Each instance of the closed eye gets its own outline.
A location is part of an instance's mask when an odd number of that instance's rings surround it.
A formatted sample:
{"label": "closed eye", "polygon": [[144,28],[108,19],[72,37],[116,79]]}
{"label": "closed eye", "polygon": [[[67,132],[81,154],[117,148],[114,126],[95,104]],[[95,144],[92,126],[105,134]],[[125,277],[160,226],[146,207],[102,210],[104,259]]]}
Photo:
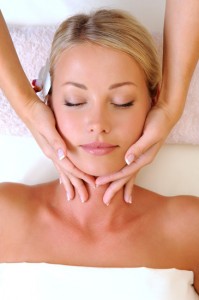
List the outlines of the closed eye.
{"label": "closed eye", "polygon": [[131,101],[126,103],[120,104],[112,103],[114,106],[123,108],[128,107],[129,107],[133,106],[134,102],[135,101]]}
{"label": "closed eye", "polygon": [[69,107],[75,107],[85,104],[85,102],[76,103],[72,103],[67,101],[65,101],[64,105],[68,106]]}
{"label": "closed eye", "polygon": [[[124,108],[133,106],[134,102],[135,101],[131,101],[126,103],[120,104],[112,103],[110,103],[116,107],[120,108]],[[75,107],[80,106],[85,104],[86,102],[73,103],[68,101],[65,101],[64,105],[68,106],[69,107]]]}

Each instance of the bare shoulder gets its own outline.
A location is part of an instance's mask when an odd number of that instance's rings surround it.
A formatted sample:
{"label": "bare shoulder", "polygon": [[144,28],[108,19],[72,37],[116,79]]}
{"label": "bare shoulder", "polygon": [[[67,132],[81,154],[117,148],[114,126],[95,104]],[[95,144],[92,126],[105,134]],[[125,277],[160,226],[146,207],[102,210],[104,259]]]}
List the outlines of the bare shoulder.
{"label": "bare shoulder", "polygon": [[24,189],[27,187],[27,186],[23,184],[18,183],[4,182],[2,183],[0,183],[0,197],[8,195],[10,195],[14,192],[15,194],[16,190],[17,188],[17,190]]}
{"label": "bare shoulder", "polygon": [[16,183],[1,183],[0,186],[0,206],[2,206],[5,204],[9,205],[13,202],[16,203],[28,196],[29,191],[29,187],[25,185]]}
{"label": "bare shoulder", "polygon": [[0,223],[1,223],[7,218],[12,216],[12,215],[22,211],[25,206],[26,200],[27,199],[28,199],[30,194],[30,190],[28,186],[22,184],[12,183],[1,183],[0,186]]}
{"label": "bare shoulder", "polygon": [[22,219],[27,216],[31,213],[39,200],[37,199],[36,194],[37,189],[35,187],[17,183],[1,183],[0,186],[0,225],[7,223],[9,221],[10,223],[15,220]]}
{"label": "bare shoulder", "polygon": [[[8,238],[11,229],[15,228],[15,231],[18,227],[16,225],[24,219],[25,211],[23,208],[25,207],[24,202],[25,204],[25,198],[27,198],[27,195],[28,191],[26,187],[26,186],[14,183],[1,183],[0,186],[0,239],[4,241]],[[1,244],[1,249],[2,247],[2,242]]]}
{"label": "bare shoulder", "polygon": [[[173,201],[177,202],[173,206],[177,208],[173,210],[178,214],[177,220],[177,224],[179,228],[177,233],[180,238],[179,242],[181,251],[185,253],[185,257],[184,262],[186,262],[185,269],[193,270],[194,274],[194,287],[199,295],[199,197],[187,196],[183,196]],[[176,238],[177,242],[179,240]]]}
{"label": "bare shoulder", "polygon": [[199,197],[191,196],[176,196],[172,197],[167,197],[165,201],[165,207],[164,205],[165,213],[165,222],[167,229],[175,235],[177,239],[183,239],[181,240],[188,239],[196,239],[197,237],[199,243]]}
{"label": "bare shoulder", "polygon": [[166,210],[166,216],[167,220],[165,223],[167,226],[168,231],[174,245],[177,250],[179,258],[181,255],[184,257],[183,261],[187,263],[184,266],[185,269],[190,269],[194,271],[196,266],[199,267],[199,214],[199,197],[191,196],[179,196],[168,198],[168,202]]}
{"label": "bare shoulder", "polygon": [[0,186],[0,261],[3,262],[9,261],[9,258],[15,257],[15,252],[20,249],[21,245],[25,241],[28,236],[30,225],[32,220],[31,217],[35,215],[35,210],[33,204],[34,203],[32,194],[34,194],[34,187],[32,190],[31,186],[27,186],[22,184],[12,183],[2,183]]}
{"label": "bare shoulder", "polygon": [[[185,222],[186,224],[186,228],[188,229],[192,226],[199,225],[199,197],[193,196],[176,196],[172,197],[168,197],[167,208],[167,210],[168,216],[175,217],[176,222],[185,226]],[[190,221],[190,224],[186,223]]]}
{"label": "bare shoulder", "polygon": [[1,183],[0,186],[0,223],[4,216],[6,217],[7,215],[11,216],[12,214],[16,216],[28,214],[32,216],[34,211],[35,214],[43,204],[42,199],[45,199],[44,195],[46,194],[45,184],[32,185],[28,185],[17,183]]}

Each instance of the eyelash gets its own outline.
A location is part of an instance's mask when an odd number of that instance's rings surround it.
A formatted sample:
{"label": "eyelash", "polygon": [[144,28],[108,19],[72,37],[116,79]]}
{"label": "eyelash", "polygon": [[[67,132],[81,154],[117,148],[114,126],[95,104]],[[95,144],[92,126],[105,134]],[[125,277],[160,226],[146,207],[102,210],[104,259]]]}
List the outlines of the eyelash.
{"label": "eyelash", "polygon": [[[111,103],[113,105],[118,108],[124,108],[133,106],[134,102],[135,101],[131,101],[123,104],[119,104]],[[64,105],[68,106],[69,107],[77,107],[85,104],[85,102],[81,103],[78,103],[74,104],[76,103],[71,103],[67,101],[66,100]]]}
{"label": "eyelash", "polygon": [[123,104],[117,105],[119,104],[114,104],[114,106],[119,107],[125,108],[128,107],[133,106],[134,102],[135,101],[131,101]]}
{"label": "eyelash", "polygon": [[73,107],[82,105],[85,103],[76,103],[78,104],[71,103],[67,101],[66,100],[64,105],[66,106]]}

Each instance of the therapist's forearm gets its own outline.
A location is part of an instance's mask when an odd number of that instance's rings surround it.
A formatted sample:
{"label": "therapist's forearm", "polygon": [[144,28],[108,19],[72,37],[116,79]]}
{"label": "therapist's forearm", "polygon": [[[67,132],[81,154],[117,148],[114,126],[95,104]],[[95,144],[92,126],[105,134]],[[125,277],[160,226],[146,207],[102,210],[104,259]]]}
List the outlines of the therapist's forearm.
{"label": "therapist's forearm", "polygon": [[179,118],[183,110],[191,78],[199,57],[199,0],[167,0],[166,5],[164,31],[163,67],[163,77],[160,101],[166,101],[170,110],[175,116],[177,120]]}
{"label": "therapist's forearm", "polygon": [[25,118],[23,114],[26,108],[35,97],[35,93],[30,84],[23,70],[14,47],[13,43],[1,11],[0,12],[0,67],[1,65],[0,72],[0,87],[11,104],[22,119]]}

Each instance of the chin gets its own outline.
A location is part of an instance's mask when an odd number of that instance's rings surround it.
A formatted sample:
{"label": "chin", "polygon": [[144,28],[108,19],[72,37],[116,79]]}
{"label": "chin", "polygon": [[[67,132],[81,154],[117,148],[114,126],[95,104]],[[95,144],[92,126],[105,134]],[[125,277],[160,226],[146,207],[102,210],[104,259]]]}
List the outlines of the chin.
{"label": "chin", "polygon": [[125,162],[123,158],[119,157],[115,157],[111,159],[110,157],[93,157],[77,156],[70,153],[67,154],[69,158],[75,166],[83,172],[89,175],[97,177],[102,176],[106,176],[119,171],[120,170],[125,166]]}
{"label": "chin", "polygon": [[91,167],[86,166],[82,166],[81,170],[86,173],[92,176],[98,177],[101,176],[106,176],[119,171],[120,170],[125,166],[124,161],[122,164],[118,165],[118,164],[114,166],[106,166],[95,164],[97,165],[93,164],[92,163]]}

